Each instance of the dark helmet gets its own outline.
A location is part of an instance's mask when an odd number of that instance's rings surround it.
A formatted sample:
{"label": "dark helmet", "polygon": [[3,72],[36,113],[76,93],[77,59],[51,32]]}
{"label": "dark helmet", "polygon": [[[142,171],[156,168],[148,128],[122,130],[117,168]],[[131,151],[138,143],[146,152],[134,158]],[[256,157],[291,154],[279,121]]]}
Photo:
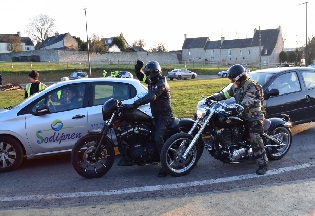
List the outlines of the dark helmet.
{"label": "dark helmet", "polygon": [[241,81],[238,79],[244,75],[246,75],[245,69],[242,65],[238,64],[234,64],[236,65],[231,66],[228,71],[228,78],[230,79],[234,78],[238,81]]}
{"label": "dark helmet", "polygon": [[115,100],[112,98],[111,98],[107,100],[104,104],[102,108],[102,112],[103,118],[104,121],[108,120],[111,116],[112,114],[121,103],[120,101],[116,100]]}
{"label": "dark helmet", "polygon": [[158,77],[159,76],[161,75],[162,71],[160,66],[158,62],[156,61],[151,61],[147,63],[144,69],[144,71],[147,77],[148,78],[152,81],[155,81]]}

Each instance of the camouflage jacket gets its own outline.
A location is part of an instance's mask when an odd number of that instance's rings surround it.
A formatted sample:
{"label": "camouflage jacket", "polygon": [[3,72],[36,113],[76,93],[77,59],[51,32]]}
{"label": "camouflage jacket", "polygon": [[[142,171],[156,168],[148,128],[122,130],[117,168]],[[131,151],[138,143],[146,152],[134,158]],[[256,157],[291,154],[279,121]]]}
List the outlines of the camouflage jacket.
{"label": "camouflage jacket", "polygon": [[213,97],[217,100],[221,100],[228,99],[232,97],[234,97],[236,101],[236,103],[240,104],[244,106],[244,112],[243,114],[245,119],[250,120],[260,120],[264,118],[263,98],[263,94],[262,87],[257,83],[249,78],[247,78],[247,79],[243,81],[239,87],[233,84],[230,88],[223,92],[223,91],[213,95]]}

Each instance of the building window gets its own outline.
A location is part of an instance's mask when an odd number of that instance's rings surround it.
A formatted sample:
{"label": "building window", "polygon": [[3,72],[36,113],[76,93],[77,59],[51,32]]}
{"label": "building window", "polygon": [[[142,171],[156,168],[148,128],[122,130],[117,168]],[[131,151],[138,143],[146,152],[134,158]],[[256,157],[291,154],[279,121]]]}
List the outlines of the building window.
{"label": "building window", "polygon": [[211,54],[209,55],[214,56],[214,50],[211,50]]}
{"label": "building window", "polygon": [[240,49],[240,55],[242,55],[242,49]]}
{"label": "building window", "polygon": [[228,50],[228,55],[231,55],[231,49]]}
{"label": "building window", "polygon": [[248,50],[248,54],[250,54],[250,50]]}

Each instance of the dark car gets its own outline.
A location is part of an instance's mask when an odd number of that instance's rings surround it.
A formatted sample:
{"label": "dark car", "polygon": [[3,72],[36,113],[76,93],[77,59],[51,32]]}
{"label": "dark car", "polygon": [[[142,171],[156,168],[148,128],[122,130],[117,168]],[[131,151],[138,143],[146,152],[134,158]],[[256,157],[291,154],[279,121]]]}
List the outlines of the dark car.
{"label": "dark car", "polygon": [[[253,71],[248,74],[250,78],[258,82],[263,87],[264,95],[264,104],[266,111],[266,118],[281,117],[282,114],[288,114],[290,118],[292,125],[295,125],[315,121],[315,68],[305,67],[283,67],[279,68],[272,68]],[[231,103],[235,102],[234,98],[227,100],[227,103]]]}
{"label": "dark car", "polygon": [[287,114],[289,115],[293,125],[314,121],[315,119],[315,68],[305,67],[283,67],[281,68],[273,68],[254,71],[249,74],[250,78],[262,85],[264,91],[266,114],[267,118],[274,117],[279,117],[283,114]]}

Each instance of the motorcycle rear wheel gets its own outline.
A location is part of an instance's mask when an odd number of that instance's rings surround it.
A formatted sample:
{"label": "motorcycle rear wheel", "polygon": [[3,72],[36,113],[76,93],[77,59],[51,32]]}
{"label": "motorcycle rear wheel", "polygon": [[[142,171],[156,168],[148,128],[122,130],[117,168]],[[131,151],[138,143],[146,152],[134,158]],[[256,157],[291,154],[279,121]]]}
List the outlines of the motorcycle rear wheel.
{"label": "motorcycle rear wheel", "polygon": [[78,141],[74,146],[72,150],[71,160],[73,168],[75,169],[78,174],[86,178],[97,178],[101,177],[107,173],[113,165],[115,158],[115,153],[113,144],[107,138],[101,145],[101,153],[94,158],[93,155],[96,148],[97,142],[101,139],[101,135],[92,135],[90,134],[85,136],[78,140]]}
{"label": "motorcycle rear wheel", "polygon": [[182,156],[191,142],[193,138],[192,136],[186,133],[179,133],[175,134],[168,139],[163,146],[161,153],[161,163],[165,170],[171,175],[177,177],[187,175],[197,164],[200,157],[200,145],[197,144],[192,147],[187,156],[185,160]]}
{"label": "motorcycle rear wheel", "polygon": [[[292,135],[290,129],[287,128],[282,126],[278,126],[270,132],[269,131],[268,135],[271,136],[284,144],[283,146],[277,147],[273,147],[267,148],[267,153],[268,159],[273,160],[278,160],[284,157],[284,156],[289,150],[291,146],[292,142]],[[272,142],[267,140],[267,143],[265,144],[275,144]]]}

